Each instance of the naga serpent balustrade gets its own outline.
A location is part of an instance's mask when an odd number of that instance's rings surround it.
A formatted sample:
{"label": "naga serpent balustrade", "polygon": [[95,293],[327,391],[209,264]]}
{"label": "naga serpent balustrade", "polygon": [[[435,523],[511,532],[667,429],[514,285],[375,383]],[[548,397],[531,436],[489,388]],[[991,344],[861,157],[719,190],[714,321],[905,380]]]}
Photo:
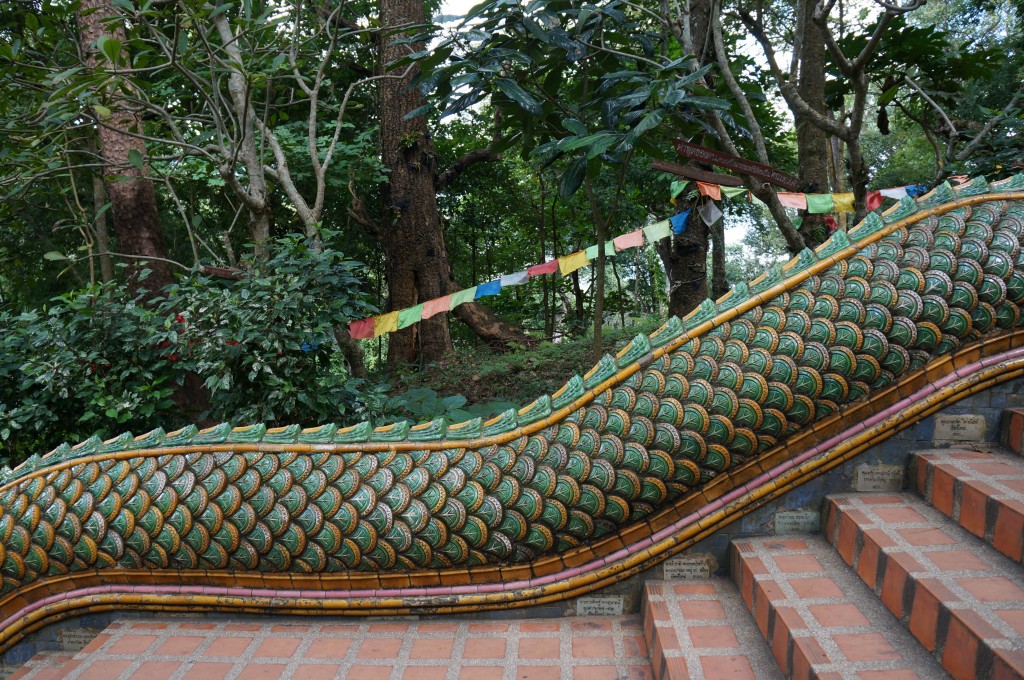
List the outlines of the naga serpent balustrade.
{"label": "naga serpent balustrade", "polygon": [[1024,303],[1024,175],[990,185],[980,178],[955,190],[945,184],[917,201],[908,199],[767,274],[627,345],[557,392],[486,422],[403,424],[379,428],[221,426],[66,445],[0,475],[0,650],[49,622],[84,612],[123,609],[376,614],[459,612],[543,603],[580,595],[638,573],[951,401],[1024,373],[1021,307]]}

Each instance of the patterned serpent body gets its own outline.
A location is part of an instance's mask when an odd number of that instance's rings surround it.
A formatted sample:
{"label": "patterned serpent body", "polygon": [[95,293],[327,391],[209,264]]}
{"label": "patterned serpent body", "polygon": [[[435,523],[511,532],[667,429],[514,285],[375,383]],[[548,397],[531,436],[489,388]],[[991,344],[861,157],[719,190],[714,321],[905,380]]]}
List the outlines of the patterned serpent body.
{"label": "patterned serpent body", "polygon": [[[0,593],[9,593],[42,578],[96,569],[205,570],[311,573],[406,570],[529,562],[545,555],[564,552],[626,528],[801,430],[988,332],[1019,327],[1024,299],[1024,192],[1024,176],[993,186],[1004,198],[953,208],[894,229],[887,226],[927,208],[991,190],[981,179],[954,192],[945,185],[917,203],[907,199],[884,217],[873,214],[848,235],[839,232],[815,253],[808,252],[715,303],[707,302],[684,321],[673,319],[650,337],[639,336],[615,358],[606,357],[585,377],[574,377],[560,392],[483,424],[477,420],[446,428],[443,422],[372,429],[366,424],[339,430],[333,424],[311,429],[219,426],[199,433],[195,428],[65,446],[0,476]],[[753,298],[758,304],[702,333],[689,332]],[[842,253],[829,268],[808,275],[808,267]]]}

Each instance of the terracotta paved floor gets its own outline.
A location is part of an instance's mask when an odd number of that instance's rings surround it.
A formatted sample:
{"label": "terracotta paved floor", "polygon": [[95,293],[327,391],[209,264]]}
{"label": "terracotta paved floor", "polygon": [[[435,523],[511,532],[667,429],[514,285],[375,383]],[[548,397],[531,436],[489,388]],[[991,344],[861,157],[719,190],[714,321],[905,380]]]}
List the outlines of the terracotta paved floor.
{"label": "terracotta paved floor", "polygon": [[87,647],[70,658],[66,652],[38,655],[10,679],[125,680],[325,680],[330,679],[371,680],[651,680],[650,664],[638,616],[618,617],[522,620],[509,622],[472,622],[462,621],[333,623],[329,624],[195,622],[170,618],[114,622]]}

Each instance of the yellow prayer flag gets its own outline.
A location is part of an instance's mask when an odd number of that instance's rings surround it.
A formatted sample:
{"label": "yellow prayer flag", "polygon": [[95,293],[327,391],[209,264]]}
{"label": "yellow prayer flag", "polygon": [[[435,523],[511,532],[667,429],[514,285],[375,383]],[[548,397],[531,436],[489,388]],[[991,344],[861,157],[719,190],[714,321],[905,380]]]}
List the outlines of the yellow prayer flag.
{"label": "yellow prayer flag", "polygon": [[387,333],[393,332],[398,330],[398,311],[394,311],[386,314],[380,315],[374,318],[374,338]]}
{"label": "yellow prayer flag", "polygon": [[833,195],[834,210],[837,212],[854,212],[854,193],[838,193]]}
{"label": "yellow prayer flag", "polygon": [[564,276],[583,267],[587,266],[590,262],[585,251],[578,251],[578,252],[558,258],[558,262],[560,273]]}

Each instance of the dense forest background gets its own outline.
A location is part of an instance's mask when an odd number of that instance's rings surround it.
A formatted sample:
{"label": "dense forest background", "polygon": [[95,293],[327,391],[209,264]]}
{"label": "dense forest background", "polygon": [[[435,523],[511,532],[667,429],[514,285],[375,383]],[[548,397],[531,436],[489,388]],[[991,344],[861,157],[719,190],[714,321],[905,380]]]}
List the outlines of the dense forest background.
{"label": "dense forest background", "polygon": [[[1024,6],[1019,0],[889,1],[877,0],[596,0],[485,0],[458,18],[423,0],[204,3],[181,0],[0,1],[0,462],[14,463],[64,442],[199,422],[305,424],[487,416],[551,390],[628,335],[651,330],[668,314],[682,315],[774,263],[828,238],[830,222],[782,207],[772,186],[742,177],[754,201],[726,200],[724,218],[710,225],[691,214],[685,231],[657,244],[605,256],[567,277],[547,276],[373,340],[352,340],[348,321],[407,307],[597,244],[695,205],[693,186],[670,202],[671,176],[652,170],[652,160],[679,161],[671,142],[678,137],[764,163],[797,176],[808,193],[853,192],[856,212],[836,216],[840,230],[863,218],[871,189],[940,182],[957,175],[1008,177],[1024,164]],[[725,231],[737,225],[743,241],[727,246]]]}

